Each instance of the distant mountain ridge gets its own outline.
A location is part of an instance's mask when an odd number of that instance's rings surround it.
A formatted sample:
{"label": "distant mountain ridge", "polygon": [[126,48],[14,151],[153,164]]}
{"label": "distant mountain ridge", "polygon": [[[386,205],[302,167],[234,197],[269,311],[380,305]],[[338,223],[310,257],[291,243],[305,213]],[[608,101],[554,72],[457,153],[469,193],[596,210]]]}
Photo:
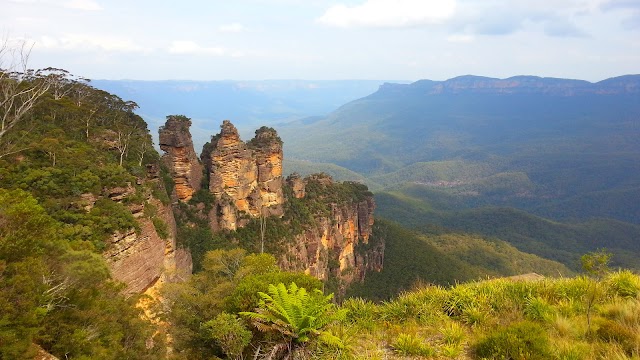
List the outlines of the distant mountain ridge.
{"label": "distant mountain ridge", "polygon": [[301,161],[335,164],[365,176],[370,182],[384,187],[408,183],[423,184],[448,193],[471,207],[495,205],[520,208],[540,216],[549,216],[558,220],[581,220],[597,217],[608,217],[640,225],[640,185],[640,75],[625,75],[593,83],[589,81],[522,76],[500,79],[476,76],[463,76],[443,81],[420,80],[411,84],[383,84],[377,92],[344,105],[325,117],[288,123],[278,129],[290,158]]}
{"label": "distant mountain ridge", "polygon": [[442,94],[476,93],[491,94],[542,94],[568,96],[583,94],[635,94],[640,93],[640,75],[627,75],[611,78],[594,83],[583,80],[579,80],[519,75],[503,79],[471,75],[465,75],[443,81],[421,80],[408,84],[383,83],[376,94],[385,95],[392,93],[416,92],[429,95]]}
{"label": "distant mountain ridge", "polygon": [[224,80],[217,81],[173,80],[143,81],[139,80],[93,80],[91,85],[135,102],[141,107],[138,112],[150,125],[151,132],[155,134],[160,126],[164,123],[166,114],[189,114],[193,122],[192,132],[194,144],[198,150],[208,141],[209,134],[217,132],[219,124],[226,119],[233,120],[243,137],[251,137],[256,127],[289,121],[309,116],[324,115],[348,102],[372,94],[385,80],[339,80],[335,81],[311,80],[266,80],[246,81]]}

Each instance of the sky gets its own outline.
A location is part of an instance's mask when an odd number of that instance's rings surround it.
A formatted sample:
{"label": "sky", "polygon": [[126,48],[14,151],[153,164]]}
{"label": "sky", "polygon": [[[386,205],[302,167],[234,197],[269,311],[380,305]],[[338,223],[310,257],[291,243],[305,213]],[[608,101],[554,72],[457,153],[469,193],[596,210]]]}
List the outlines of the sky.
{"label": "sky", "polygon": [[252,0],[0,0],[0,36],[6,42],[27,41],[33,45],[28,64],[33,68],[54,67],[91,79],[188,80],[250,80],[283,79],[334,80],[340,79],[415,80],[422,79],[441,80],[468,74],[503,78],[516,75],[534,75],[599,81],[614,76],[640,73],[640,0]]}

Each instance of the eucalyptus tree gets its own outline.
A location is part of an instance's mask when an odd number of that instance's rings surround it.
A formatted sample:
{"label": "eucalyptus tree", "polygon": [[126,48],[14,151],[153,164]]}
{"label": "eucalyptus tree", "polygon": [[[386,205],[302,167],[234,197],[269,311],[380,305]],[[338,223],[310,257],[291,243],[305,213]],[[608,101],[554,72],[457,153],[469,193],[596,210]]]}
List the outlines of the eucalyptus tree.
{"label": "eucalyptus tree", "polygon": [[51,86],[51,80],[46,71],[29,69],[28,62],[32,46],[25,41],[11,42],[7,37],[0,41],[0,158],[21,151],[19,138],[8,139],[7,133],[23,120],[26,116],[47,92]]}

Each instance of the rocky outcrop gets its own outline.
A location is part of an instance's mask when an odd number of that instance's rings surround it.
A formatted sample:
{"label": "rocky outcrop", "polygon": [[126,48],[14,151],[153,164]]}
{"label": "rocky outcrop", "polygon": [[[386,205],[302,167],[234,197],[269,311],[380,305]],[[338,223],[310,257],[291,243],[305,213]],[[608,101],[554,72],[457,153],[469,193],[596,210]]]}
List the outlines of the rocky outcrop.
{"label": "rocky outcrop", "polygon": [[161,276],[164,264],[165,243],[157,234],[153,225],[147,218],[141,221],[141,229],[139,233],[133,228],[125,232],[115,232],[110,240],[107,251],[103,254],[110,266],[113,277],[118,280],[124,282],[127,286],[126,293],[138,293],[143,291],[149,286],[155,283]]}
{"label": "rocky outcrop", "polygon": [[202,167],[194,150],[193,144],[189,128],[191,125],[191,120],[183,116],[168,116],[165,125],[159,129],[159,142],[161,150],[165,152],[162,158],[163,162],[169,169],[175,185],[174,191],[178,199],[184,202],[190,200],[194,192],[199,189],[202,179]]}
{"label": "rocky outcrop", "polygon": [[[170,205],[165,205],[159,200],[147,194],[144,203],[129,203],[127,206],[138,223],[139,230],[132,228],[126,231],[119,231],[113,234],[108,242],[106,251],[102,253],[111,269],[112,277],[126,284],[125,293],[141,293],[159,281],[178,281],[186,278],[191,274],[192,268],[191,256],[188,250],[176,247],[176,225],[174,215]],[[131,186],[110,189],[106,190],[104,196],[114,201],[124,203],[125,198],[135,196],[136,188]],[[146,180],[152,186],[162,186],[157,178],[153,178],[153,173],[151,178]],[[160,231],[156,225],[164,227]],[[150,208],[145,211],[145,206]]]}
{"label": "rocky outcrop", "polygon": [[209,190],[215,198],[216,203],[210,215],[213,230],[234,230],[245,225],[248,217],[271,216],[282,216],[284,200],[282,189],[282,143],[275,130],[264,127],[256,131],[256,137],[247,143],[241,140],[237,130],[230,121],[226,120],[222,124],[220,134],[213,137],[210,143],[204,146],[202,157],[209,176]]}
{"label": "rocky outcrop", "polygon": [[[384,249],[384,242],[370,243],[374,218],[375,201],[364,185],[353,184],[352,194],[343,199],[317,197],[309,201],[329,201],[329,213],[314,213],[313,223],[308,225],[304,232],[296,236],[294,241],[288,243],[286,251],[280,258],[281,267],[290,270],[299,270],[323,280],[337,279],[339,284],[339,292],[343,290],[351,283],[363,280],[368,271],[380,271],[383,265]],[[303,198],[309,183],[321,192],[344,192],[347,185],[333,183],[330,177],[318,175],[302,179],[296,174],[287,178],[287,184],[291,187],[294,198]]]}
{"label": "rocky outcrop", "polygon": [[255,152],[258,175],[258,190],[261,203],[259,207],[265,210],[265,215],[270,216],[280,216],[283,212],[284,197],[282,188],[283,184],[282,172],[283,168],[283,155],[282,142],[274,129],[266,127],[262,127],[255,132],[255,136],[248,144]]}
{"label": "rocky outcrop", "polygon": [[[233,231],[245,226],[253,219],[261,217],[283,217],[287,205],[287,216],[275,226],[284,227],[276,232],[280,234],[287,233],[286,238],[275,239],[274,248],[279,249],[276,254],[282,269],[303,271],[322,280],[339,284],[337,291],[342,294],[347,286],[353,282],[363,280],[367,271],[381,271],[383,263],[384,241],[371,241],[375,204],[372,195],[364,185],[355,183],[335,183],[328,175],[318,174],[303,178],[296,174],[289,176],[285,182],[282,176],[283,149],[282,142],[273,128],[263,127],[257,130],[254,138],[247,142],[242,141],[236,128],[229,120],[222,122],[220,133],[212,137],[210,142],[204,145],[201,157],[211,199],[199,198],[199,204],[188,205],[195,215],[208,221],[213,231],[225,231],[230,242],[240,243],[248,239],[235,239]],[[181,197],[177,184],[183,184],[184,194],[192,194],[195,188],[193,170],[198,162],[192,161],[191,138],[188,132],[189,121],[184,118],[170,117],[165,126],[161,130],[161,147],[166,152],[164,159],[171,167],[178,197],[185,202],[188,197]],[[114,239],[114,249],[126,247],[128,240],[125,235],[122,239]],[[285,204],[285,186],[288,199],[292,204]]]}
{"label": "rocky outcrop", "polygon": [[292,189],[292,193],[294,197],[299,199],[304,198],[305,194],[305,183],[298,173],[292,173],[287,177],[286,182],[288,186]]}

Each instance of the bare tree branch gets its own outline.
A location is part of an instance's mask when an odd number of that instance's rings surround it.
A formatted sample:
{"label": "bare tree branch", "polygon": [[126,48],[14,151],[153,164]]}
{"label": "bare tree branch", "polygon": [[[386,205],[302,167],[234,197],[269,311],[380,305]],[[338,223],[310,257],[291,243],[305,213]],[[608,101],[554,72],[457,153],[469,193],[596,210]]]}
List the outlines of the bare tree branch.
{"label": "bare tree branch", "polygon": [[15,127],[38,102],[51,86],[51,78],[47,76],[40,70],[32,70],[28,68],[28,61],[33,45],[29,45],[26,40],[11,43],[7,36],[0,40],[0,158],[7,155],[6,142],[6,134]]}

